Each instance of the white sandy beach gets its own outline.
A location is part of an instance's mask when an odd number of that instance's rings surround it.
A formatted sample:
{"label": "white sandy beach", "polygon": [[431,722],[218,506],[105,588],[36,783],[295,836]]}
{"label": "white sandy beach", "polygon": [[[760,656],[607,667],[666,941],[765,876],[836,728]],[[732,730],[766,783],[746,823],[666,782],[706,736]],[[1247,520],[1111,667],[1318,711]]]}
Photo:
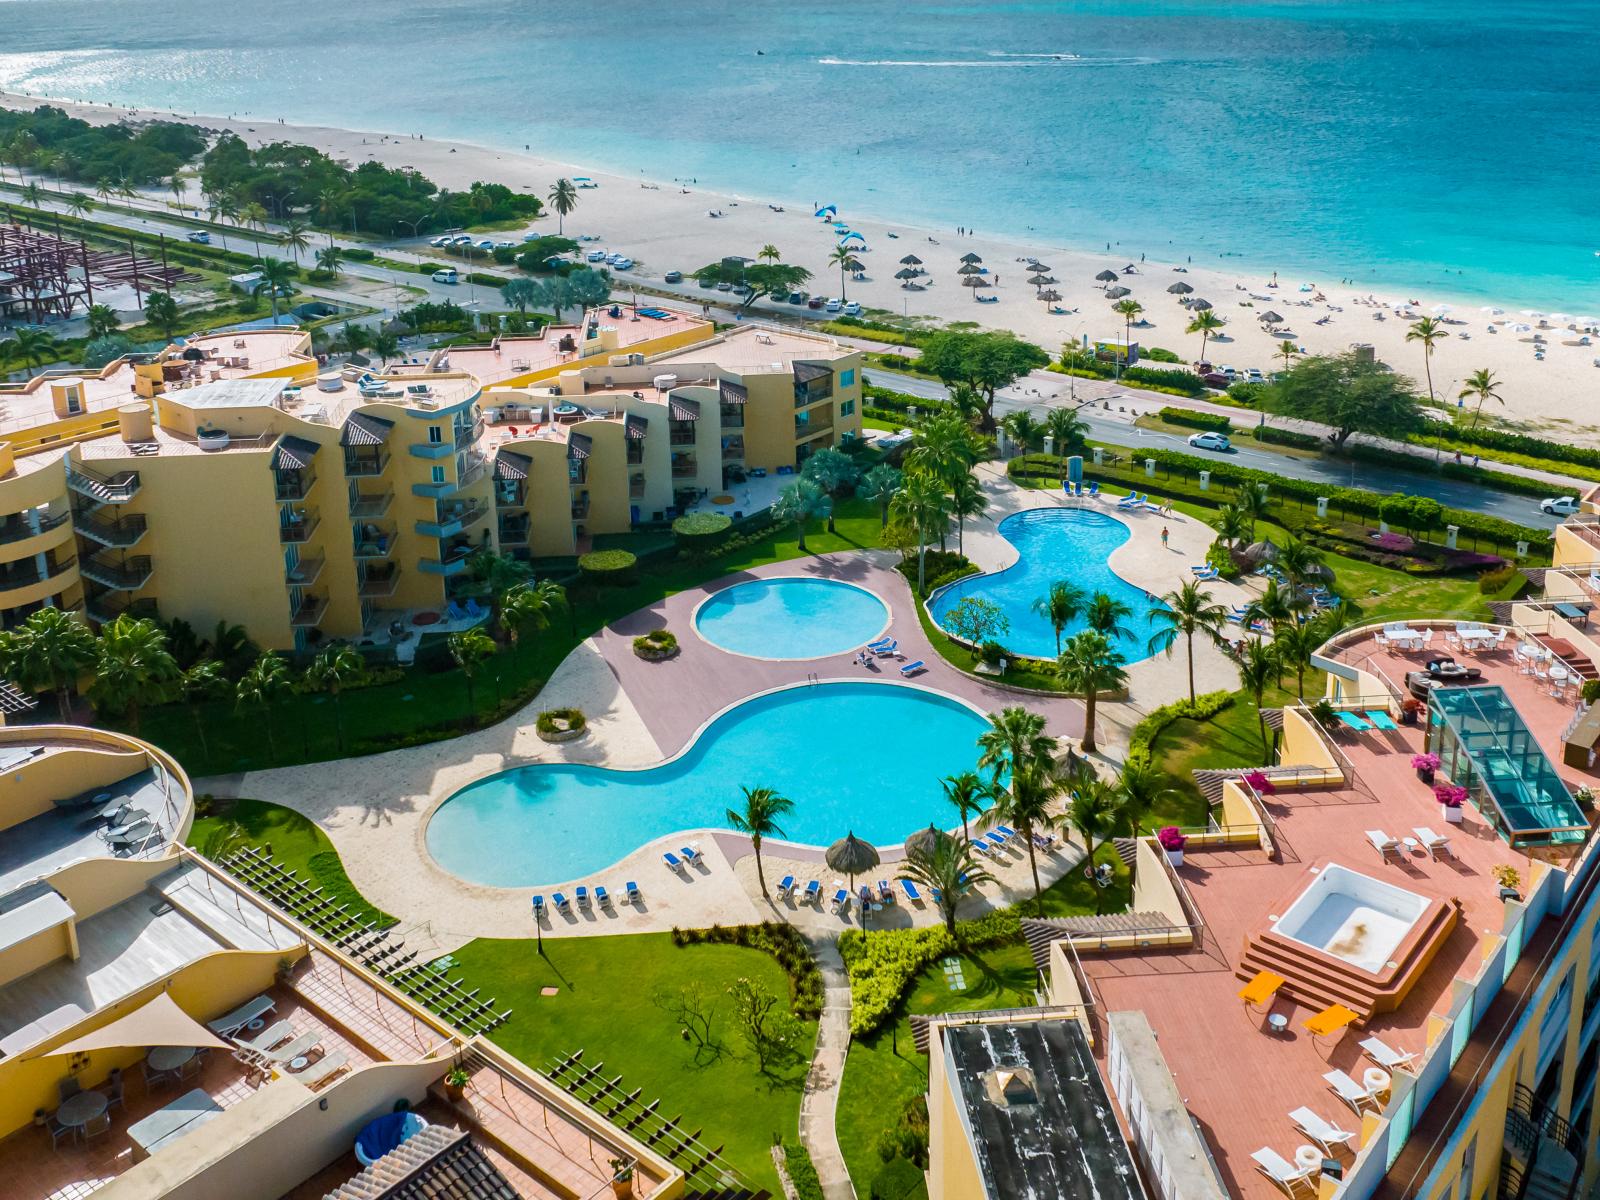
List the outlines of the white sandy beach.
{"label": "white sandy beach", "polygon": [[[543,196],[557,176],[589,176],[599,186],[581,191],[578,208],[566,221],[568,235],[597,235],[596,247],[624,252],[636,261],[632,278],[659,286],[665,271],[691,271],[724,255],[755,255],[767,242],[813,273],[812,292],[839,295],[838,271],[826,264],[839,235],[812,214],[819,204],[837,204],[840,219],[866,236],[865,279],[842,284],[848,298],[891,312],[1010,329],[1055,351],[1066,340],[1120,335],[1123,326],[1094,275],[1111,268],[1146,310],[1135,340],[1197,359],[1202,339],[1183,331],[1192,316],[1166,288],[1186,281],[1228,321],[1224,339],[1213,338],[1207,355],[1213,363],[1270,371],[1284,364],[1277,348],[1284,334],[1267,334],[1257,317],[1270,310],[1282,315],[1295,343],[1313,355],[1370,342],[1380,358],[1424,384],[1422,350],[1404,339],[1411,320],[1393,307],[1408,304],[1413,315],[1445,315],[1452,335],[1435,349],[1432,365],[1435,393],[1454,401],[1466,376],[1483,367],[1495,372],[1506,404],[1487,413],[1578,442],[1600,444],[1600,365],[1600,336],[1583,346],[1576,314],[1525,312],[1504,304],[1502,314],[1485,313],[1483,301],[1286,275],[1272,288],[1271,277],[1131,258],[1126,249],[1098,253],[902,224],[859,212],[845,196],[755,197],[704,192],[693,184],[624,177],[513,150],[247,117],[234,119],[50,100],[91,121],[174,119],[235,131],[253,145],[276,140],[300,141],[353,164],[368,159],[412,167],[444,186],[463,189],[475,180],[496,181]],[[1066,314],[1051,314],[1028,282],[1024,256],[1035,256],[1049,267]],[[956,274],[962,254],[979,254],[996,285],[979,291],[996,302],[978,303]],[[909,292],[893,277],[908,253],[922,259],[932,285]],[[29,108],[47,100],[0,92],[0,105]],[[535,224],[541,232],[555,232],[554,215]],[[691,284],[685,295],[706,297]]]}

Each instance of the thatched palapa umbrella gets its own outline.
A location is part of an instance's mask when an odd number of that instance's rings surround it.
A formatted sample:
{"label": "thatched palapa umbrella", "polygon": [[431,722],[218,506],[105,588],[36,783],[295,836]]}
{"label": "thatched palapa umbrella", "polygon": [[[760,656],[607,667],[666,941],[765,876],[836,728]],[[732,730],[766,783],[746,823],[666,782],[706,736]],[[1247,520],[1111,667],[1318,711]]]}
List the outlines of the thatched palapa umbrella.
{"label": "thatched palapa umbrella", "polygon": [[1197,311],[1210,310],[1213,306],[1209,301],[1202,298],[1198,298],[1189,302],[1189,306],[1192,310]]}
{"label": "thatched palapa umbrella", "polygon": [[[871,844],[855,838],[852,831],[846,837],[832,844],[825,853],[825,861],[830,869],[847,875],[850,880],[850,895],[853,900],[857,898],[854,883],[855,876],[872,870],[880,864],[880,857],[876,849]],[[864,933],[867,909],[863,906],[861,919]]]}
{"label": "thatched palapa umbrella", "polygon": [[902,288],[909,287],[909,281],[917,276],[917,272],[909,268],[903,268],[895,274],[895,278],[902,280]]}
{"label": "thatched palapa umbrella", "polygon": [[969,252],[961,257],[960,262],[970,264],[984,261],[980,256],[973,252]]}
{"label": "thatched palapa umbrella", "polygon": [[978,275],[973,274],[965,277],[961,280],[962,285],[973,289],[974,298],[976,299],[976,291],[978,288],[990,286],[988,282]]}
{"label": "thatched palapa umbrella", "polygon": [[1038,272],[1028,277],[1027,282],[1035,286],[1042,286],[1049,281],[1049,276],[1041,272]]}
{"label": "thatched palapa umbrella", "polygon": [[1107,288],[1105,292],[1105,296],[1110,299],[1116,300],[1131,294],[1131,289],[1120,286]]}
{"label": "thatched palapa umbrella", "polygon": [[923,260],[913,254],[908,254],[899,260],[902,265],[911,266],[918,266],[922,265]]}
{"label": "thatched palapa umbrella", "polygon": [[1095,280],[1098,282],[1113,284],[1118,281],[1119,275],[1114,271],[1107,269],[1102,271],[1095,276]]}
{"label": "thatched palapa umbrella", "polygon": [[982,274],[982,268],[974,264],[967,263],[958,268],[958,274],[965,276],[975,276]]}
{"label": "thatched palapa umbrella", "polygon": [[1180,295],[1180,296],[1190,294],[1194,291],[1193,287],[1185,282],[1179,281],[1170,285],[1166,290],[1169,294]]}
{"label": "thatched palapa umbrella", "polygon": [[939,844],[952,840],[951,835],[930,824],[927,829],[918,831],[910,836],[903,845],[907,857],[928,856],[932,855]]}

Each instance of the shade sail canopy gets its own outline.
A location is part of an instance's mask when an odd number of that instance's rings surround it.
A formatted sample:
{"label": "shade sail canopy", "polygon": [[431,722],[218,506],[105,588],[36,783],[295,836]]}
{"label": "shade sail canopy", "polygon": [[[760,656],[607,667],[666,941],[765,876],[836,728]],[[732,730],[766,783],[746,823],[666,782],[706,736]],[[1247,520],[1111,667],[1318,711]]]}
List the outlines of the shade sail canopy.
{"label": "shade sail canopy", "polygon": [[229,1045],[184,1012],[166,992],[161,992],[138,1009],[86,1035],[30,1057],[37,1058],[70,1055],[98,1050],[166,1046],[229,1049]]}

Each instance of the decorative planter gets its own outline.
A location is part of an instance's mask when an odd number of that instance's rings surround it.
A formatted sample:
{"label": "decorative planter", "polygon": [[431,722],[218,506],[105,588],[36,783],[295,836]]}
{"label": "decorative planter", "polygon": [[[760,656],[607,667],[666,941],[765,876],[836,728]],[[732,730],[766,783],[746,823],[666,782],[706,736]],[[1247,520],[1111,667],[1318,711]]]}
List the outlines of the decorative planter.
{"label": "decorative planter", "polygon": [[641,659],[648,662],[660,662],[675,657],[679,652],[679,647],[674,645],[666,648],[635,648],[634,653]]}
{"label": "decorative planter", "polygon": [[1435,774],[1434,769],[1422,768],[1418,768],[1416,773],[1419,779],[1424,783],[1430,785],[1434,784]]}
{"label": "decorative planter", "polygon": [[1462,806],[1453,806],[1441,805],[1441,817],[1445,822],[1453,824],[1459,824],[1463,822]]}
{"label": "decorative planter", "polygon": [[1176,850],[1169,849],[1166,851],[1167,859],[1170,865],[1175,868],[1183,866],[1184,852],[1181,848]]}
{"label": "decorative planter", "polygon": [[560,744],[574,741],[584,736],[587,731],[586,727],[572,729],[565,729],[548,732],[536,728],[536,732],[540,739],[549,744]]}
{"label": "decorative planter", "polygon": [[230,436],[228,432],[216,430],[206,430],[197,434],[196,440],[199,447],[202,451],[213,452],[227,449],[230,443]]}
{"label": "decorative planter", "polygon": [[624,1179],[611,1179],[611,1185],[614,1195],[619,1200],[631,1200],[635,1195],[632,1177]]}

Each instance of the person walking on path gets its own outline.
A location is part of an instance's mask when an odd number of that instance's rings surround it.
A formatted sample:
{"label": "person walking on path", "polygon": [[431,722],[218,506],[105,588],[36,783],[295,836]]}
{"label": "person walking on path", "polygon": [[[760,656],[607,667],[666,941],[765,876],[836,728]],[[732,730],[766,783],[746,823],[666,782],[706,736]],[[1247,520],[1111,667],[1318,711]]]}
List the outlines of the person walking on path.
{"label": "person walking on path", "polygon": [[1165,525],[1161,530],[1160,537],[1161,543],[1164,549],[1168,548],[1169,536],[1169,530]]}

